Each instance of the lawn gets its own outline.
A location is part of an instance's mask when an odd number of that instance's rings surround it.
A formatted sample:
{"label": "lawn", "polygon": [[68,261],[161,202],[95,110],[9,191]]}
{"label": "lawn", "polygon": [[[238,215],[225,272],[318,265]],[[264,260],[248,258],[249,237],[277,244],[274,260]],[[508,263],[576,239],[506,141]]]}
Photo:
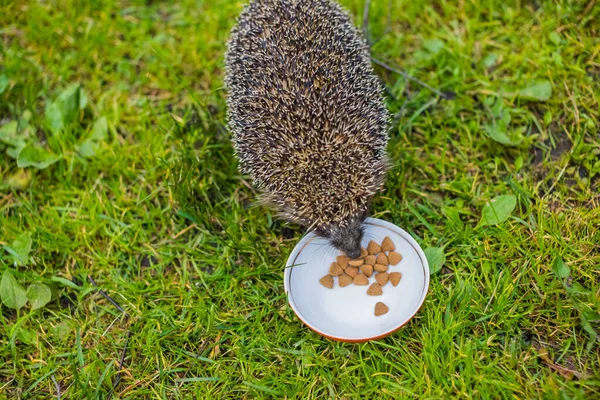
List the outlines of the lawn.
{"label": "lawn", "polygon": [[[257,205],[250,178],[238,173],[227,128],[223,68],[225,44],[242,1],[0,1],[0,295],[0,398],[247,399],[257,398],[600,399],[600,6],[594,1],[373,1],[368,21],[373,55],[442,91],[457,94],[447,100],[391,71],[375,68],[388,88],[387,105],[397,117],[390,134],[389,154],[394,163],[383,192],[374,198],[372,215],[394,223],[408,231],[424,249],[437,248],[429,294],[420,312],[409,324],[388,338],[360,345],[325,340],[302,325],[287,304],[282,282],[285,260],[304,232]],[[486,218],[492,200],[517,203],[498,218]],[[363,22],[363,0],[344,0],[358,27]]]}

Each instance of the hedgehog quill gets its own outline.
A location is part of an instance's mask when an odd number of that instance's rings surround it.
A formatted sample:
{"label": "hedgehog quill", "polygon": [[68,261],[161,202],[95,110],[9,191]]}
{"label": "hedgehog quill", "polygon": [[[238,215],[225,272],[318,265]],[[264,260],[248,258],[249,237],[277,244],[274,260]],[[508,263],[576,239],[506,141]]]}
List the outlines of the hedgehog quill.
{"label": "hedgehog quill", "polygon": [[280,217],[303,226],[328,239],[332,245],[352,258],[359,257],[363,231],[362,224],[368,215],[372,196],[382,189],[389,164],[386,153],[390,116],[383,99],[383,88],[373,70],[366,41],[349,16],[337,3],[327,0],[253,0],[245,7],[232,30],[225,58],[225,85],[227,89],[228,123],[241,172],[251,176],[254,184],[261,192],[261,201],[277,210]]}

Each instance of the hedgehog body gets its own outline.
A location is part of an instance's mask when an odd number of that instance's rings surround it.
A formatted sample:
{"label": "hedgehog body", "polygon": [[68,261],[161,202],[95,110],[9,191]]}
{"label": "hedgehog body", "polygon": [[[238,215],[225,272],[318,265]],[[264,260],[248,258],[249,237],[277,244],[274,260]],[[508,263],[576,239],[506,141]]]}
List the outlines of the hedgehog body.
{"label": "hedgehog body", "polygon": [[262,193],[262,200],[277,209],[282,217],[305,226],[330,239],[333,245],[351,255],[359,251],[362,234],[362,223],[366,217],[372,195],[382,188],[387,170],[386,148],[388,136],[389,115],[382,96],[382,88],[372,69],[367,44],[345,11],[337,4],[328,0],[254,0],[244,9],[232,31],[227,50],[225,83],[228,90],[228,120],[234,147],[242,172],[251,175],[254,184]]}

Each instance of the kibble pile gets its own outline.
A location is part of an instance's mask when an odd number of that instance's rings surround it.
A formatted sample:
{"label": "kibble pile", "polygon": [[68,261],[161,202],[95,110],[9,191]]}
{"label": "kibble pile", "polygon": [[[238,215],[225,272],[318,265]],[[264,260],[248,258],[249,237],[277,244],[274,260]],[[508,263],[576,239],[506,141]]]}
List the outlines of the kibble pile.
{"label": "kibble pile", "polygon": [[[383,288],[389,281],[394,287],[397,286],[402,276],[400,272],[388,272],[390,266],[396,265],[402,260],[402,256],[395,251],[395,246],[391,239],[386,236],[380,245],[371,239],[366,249],[361,249],[361,255],[355,259],[351,259],[344,255],[337,256],[336,261],[331,264],[329,269],[329,273],[320,279],[320,283],[324,286],[331,289],[334,287],[334,277],[338,277],[338,286],[345,287],[351,284],[362,286],[369,286],[366,293],[371,296],[378,296],[383,294],[382,286]],[[377,302],[374,313],[376,317],[388,313],[389,309],[383,302]],[[370,283],[369,278],[374,278],[375,282]]]}

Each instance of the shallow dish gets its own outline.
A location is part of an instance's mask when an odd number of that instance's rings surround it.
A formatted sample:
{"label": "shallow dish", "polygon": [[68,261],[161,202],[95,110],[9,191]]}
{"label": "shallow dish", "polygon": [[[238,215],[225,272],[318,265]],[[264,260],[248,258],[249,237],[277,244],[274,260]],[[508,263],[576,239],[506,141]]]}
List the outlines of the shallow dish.
{"label": "shallow dish", "polygon": [[[429,267],[423,251],[413,238],[405,231],[389,222],[369,217],[365,222],[365,232],[362,245],[365,249],[369,241],[373,240],[380,244],[385,237],[389,236],[395,244],[396,251],[402,255],[402,260],[397,265],[389,267],[389,272],[397,271],[402,273],[402,279],[396,288],[389,281],[383,288],[383,294],[379,296],[370,296],[366,294],[368,286],[357,286],[353,284],[342,288],[338,284],[338,279],[334,277],[334,288],[330,289],[321,285],[318,280],[328,273],[329,267],[340,252],[328,244],[327,240],[310,233],[303,237],[288,258],[284,275],[284,286],[290,306],[301,321],[312,330],[331,339],[348,342],[361,342],[383,338],[394,332],[403,326],[418,312],[424,301],[429,287]],[[379,300],[389,307],[389,313],[377,317],[374,314],[374,307]],[[373,275],[369,280],[369,284],[376,281]]]}

